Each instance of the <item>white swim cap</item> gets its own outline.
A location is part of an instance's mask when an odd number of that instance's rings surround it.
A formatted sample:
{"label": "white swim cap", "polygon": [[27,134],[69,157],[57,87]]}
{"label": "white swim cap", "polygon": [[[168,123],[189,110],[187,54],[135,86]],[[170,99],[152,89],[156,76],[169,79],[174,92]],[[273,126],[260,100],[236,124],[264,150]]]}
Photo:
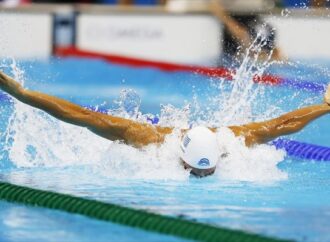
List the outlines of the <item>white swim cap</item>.
{"label": "white swim cap", "polygon": [[208,128],[199,126],[191,129],[185,135],[182,140],[181,147],[181,159],[189,165],[194,168],[203,169],[207,169],[215,167],[217,163],[219,157],[219,153],[216,134],[209,129]]}

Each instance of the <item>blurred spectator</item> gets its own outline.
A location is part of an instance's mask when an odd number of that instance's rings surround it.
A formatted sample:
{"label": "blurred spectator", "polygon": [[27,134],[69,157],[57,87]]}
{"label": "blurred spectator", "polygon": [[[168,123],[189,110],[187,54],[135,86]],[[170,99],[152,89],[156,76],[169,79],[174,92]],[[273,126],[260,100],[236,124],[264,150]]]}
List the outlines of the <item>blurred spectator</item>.
{"label": "blurred spectator", "polygon": [[329,7],[330,5],[330,1],[328,0],[311,0],[311,6],[314,7]]}
{"label": "blurred spectator", "polygon": [[259,56],[262,59],[268,58],[270,54],[272,60],[282,60],[283,58],[281,53],[279,49],[275,44],[275,31],[273,27],[267,23],[261,21],[258,16],[234,17],[230,16],[225,10],[222,6],[219,0],[211,0],[210,8],[214,15],[223,23],[225,28],[224,45],[224,52],[227,57],[231,57],[240,55],[245,54],[245,50],[250,47],[253,42],[260,44],[261,48],[261,52]]}

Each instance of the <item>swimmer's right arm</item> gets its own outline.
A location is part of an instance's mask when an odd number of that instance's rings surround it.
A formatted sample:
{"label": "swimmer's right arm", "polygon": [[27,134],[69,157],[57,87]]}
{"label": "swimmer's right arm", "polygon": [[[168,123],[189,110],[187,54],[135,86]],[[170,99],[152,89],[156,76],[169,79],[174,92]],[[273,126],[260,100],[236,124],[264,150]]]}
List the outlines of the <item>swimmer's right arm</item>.
{"label": "swimmer's right arm", "polygon": [[5,74],[0,71],[0,88],[20,101],[34,107],[42,110],[54,117],[65,122],[87,128],[96,134],[110,140],[121,140],[134,146],[140,147],[152,143],[159,143],[163,141],[164,135],[169,133],[173,130],[169,128],[156,127],[146,124],[142,124],[134,121],[89,110],[65,100],[53,96],[38,92],[25,89],[17,82]]}

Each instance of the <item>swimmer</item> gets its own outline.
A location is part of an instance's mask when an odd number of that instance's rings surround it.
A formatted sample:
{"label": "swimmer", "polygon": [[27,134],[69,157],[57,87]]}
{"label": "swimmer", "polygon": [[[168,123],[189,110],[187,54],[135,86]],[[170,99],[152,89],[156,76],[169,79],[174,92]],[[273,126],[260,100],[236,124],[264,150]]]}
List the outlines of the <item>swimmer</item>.
{"label": "swimmer", "polygon": [[239,53],[240,47],[244,50],[249,48],[252,44],[255,41],[260,43],[262,47],[259,57],[262,60],[267,60],[270,54],[271,59],[277,61],[286,60],[286,57],[284,57],[280,49],[275,43],[275,30],[272,26],[256,17],[251,17],[247,19],[243,22],[237,20],[229,14],[227,12],[222,5],[220,0],[210,0],[209,11],[221,21],[232,38],[232,41],[237,42],[239,46],[235,46],[232,42],[233,47],[236,50],[231,50],[230,46],[223,51],[234,51]]}
{"label": "swimmer", "polygon": [[[174,129],[173,127],[162,127],[118,117],[92,111],[62,99],[42,93],[25,89],[16,81],[0,71],[0,89],[6,92],[20,101],[31,106],[44,111],[58,119],[68,123],[87,128],[95,134],[112,141],[120,141],[138,148],[151,144],[160,144],[164,141],[166,136],[172,133]],[[235,135],[244,137],[247,146],[252,146],[256,144],[266,143],[280,136],[291,134],[299,131],[312,121],[326,114],[330,113],[330,85],[329,85],[324,96],[324,103],[306,107],[287,113],[277,118],[261,122],[254,122],[239,126],[232,126],[228,127]],[[214,173],[219,157],[216,132],[218,128],[196,127],[188,130],[182,130],[181,157],[182,162],[185,169],[190,169],[191,173],[199,177],[207,176]]]}

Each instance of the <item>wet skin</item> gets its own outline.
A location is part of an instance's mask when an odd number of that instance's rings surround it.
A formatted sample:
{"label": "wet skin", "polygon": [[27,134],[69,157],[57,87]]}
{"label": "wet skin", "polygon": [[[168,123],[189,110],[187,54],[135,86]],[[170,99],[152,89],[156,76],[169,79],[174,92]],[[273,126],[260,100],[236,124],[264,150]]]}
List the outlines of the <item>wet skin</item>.
{"label": "wet skin", "polygon": [[[98,135],[102,137],[113,141],[119,140],[138,148],[151,144],[160,144],[165,141],[165,137],[173,132],[174,127],[164,127],[141,123],[131,120],[100,113],[89,110],[65,100],[53,96],[38,92],[25,89],[16,81],[0,71],[0,89],[6,92],[20,101],[31,106],[42,110],[54,117],[65,122],[86,128]],[[228,127],[237,136],[243,136],[247,146],[268,142],[280,136],[291,134],[299,131],[312,121],[330,112],[330,87],[329,85],[324,97],[325,103],[305,107],[285,114],[277,118],[262,122],[254,122],[239,126],[232,126]],[[214,132],[218,131],[216,127],[209,128]],[[182,129],[181,131],[183,135],[187,130]],[[202,172],[198,171],[196,173],[200,174]]]}

